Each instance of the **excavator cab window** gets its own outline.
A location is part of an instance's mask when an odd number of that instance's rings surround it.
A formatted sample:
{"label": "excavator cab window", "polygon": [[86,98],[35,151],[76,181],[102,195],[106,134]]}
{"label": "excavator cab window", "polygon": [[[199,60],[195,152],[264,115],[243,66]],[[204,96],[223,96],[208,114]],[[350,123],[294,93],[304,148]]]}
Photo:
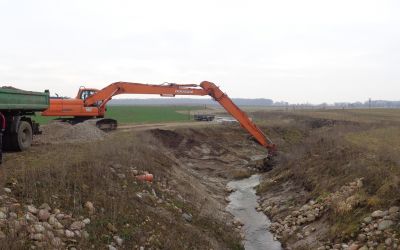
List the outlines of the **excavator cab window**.
{"label": "excavator cab window", "polygon": [[81,98],[83,100],[85,100],[92,95],[96,93],[94,90],[83,90],[81,93],[80,99]]}

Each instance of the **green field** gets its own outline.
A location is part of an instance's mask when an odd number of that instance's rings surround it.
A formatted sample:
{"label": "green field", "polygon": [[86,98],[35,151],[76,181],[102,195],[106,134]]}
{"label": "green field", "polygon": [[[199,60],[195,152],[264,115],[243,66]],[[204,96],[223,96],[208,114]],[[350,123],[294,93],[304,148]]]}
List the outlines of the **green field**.
{"label": "green field", "polygon": [[[186,121],[190,120],[192,115],[192,111],[202,109],[202,107],[196,106],[109,106],[107,108],[106,117],[109,118],[116,119],[120,124],[139,123],[171,122],[175,122]],[[34,119],[41,124],[45,124],[56,118],[48,117],[42,117],[39,113]]]}

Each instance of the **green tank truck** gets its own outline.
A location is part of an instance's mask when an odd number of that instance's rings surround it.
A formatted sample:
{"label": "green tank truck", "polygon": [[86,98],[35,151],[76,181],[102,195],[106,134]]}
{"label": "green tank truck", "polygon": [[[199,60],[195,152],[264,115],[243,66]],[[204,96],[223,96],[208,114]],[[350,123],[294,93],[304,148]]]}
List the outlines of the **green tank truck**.
{"label": "green tank truck", "polygon": [[19,151],[26,150],[31,146],[33,135],[40,134],[39,125],[31,118],[36,112],[40,112],[45,110],[48,108],[50,103],[49,99],[49,91],[39,92],[26,91],[10,87],[0,87],[0,126],[1,132],[0,145],[0,149]]}

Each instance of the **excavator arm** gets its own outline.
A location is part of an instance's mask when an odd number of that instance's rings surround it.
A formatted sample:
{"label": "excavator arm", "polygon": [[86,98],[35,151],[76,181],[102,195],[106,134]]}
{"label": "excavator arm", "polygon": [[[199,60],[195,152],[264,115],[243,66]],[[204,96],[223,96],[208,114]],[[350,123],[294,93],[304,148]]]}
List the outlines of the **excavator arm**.
{"label": "excavator arm", "polygon": [[258,128],[256,124],[251,121],[245,112],[244,112],[236,105],[235,105],[233,101],[212,82],[203,81],[200,85],[215,101],[219,102],[221,106],[239,122],[243,128],[249,132],[255,139],[258,143],[267,148],[270,155],[274,155],[276,152],[276,145]]}
{"label": "excavator arm", "polygon": [[113,96],[121,94],[158,94],[162,96],[191,95],[202,96],[209,95],[216,101],[220,103],[222,107],[238,121],[244,129],[250,133],[258,143],[267,148],[270,156],[274,155],[276,151],[276,146],[272,142],[249,118],[238,106],[234,104],[232,100],[213,83],[204,80],[200,85],[192,84],[183,85],[177,84],[173,84],[155,85],[135,83],[123,82],[118,82],[111,84],[84,100],[84,106],[89,107],[97,104],[98,106],[100,115],[104,115],[106,103],[111,100]]}

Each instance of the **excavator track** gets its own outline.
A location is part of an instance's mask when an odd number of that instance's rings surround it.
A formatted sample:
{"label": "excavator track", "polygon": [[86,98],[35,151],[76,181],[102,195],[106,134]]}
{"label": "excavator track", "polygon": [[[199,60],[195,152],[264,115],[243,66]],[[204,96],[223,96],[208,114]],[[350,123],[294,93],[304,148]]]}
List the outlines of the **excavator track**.
{"label": "excavator track", "polygon": [[116,120],[108,118],[90,118],[76,117],[74,118],[61,118],[56,120],[60,120],[59,121],[68,123],[72,125],[75,125],[81,123],[87,123],[100,129],[106,132],[108,132],[116,130],[118,126],[118,124]]}
{"label": "excavator track", "polygon": [[108,118],[100,118],[98,119],[92,119],[85,121],[87,122],[106,132],[108,132],[116,130],[118,126],[118,124],[116,120]]}

